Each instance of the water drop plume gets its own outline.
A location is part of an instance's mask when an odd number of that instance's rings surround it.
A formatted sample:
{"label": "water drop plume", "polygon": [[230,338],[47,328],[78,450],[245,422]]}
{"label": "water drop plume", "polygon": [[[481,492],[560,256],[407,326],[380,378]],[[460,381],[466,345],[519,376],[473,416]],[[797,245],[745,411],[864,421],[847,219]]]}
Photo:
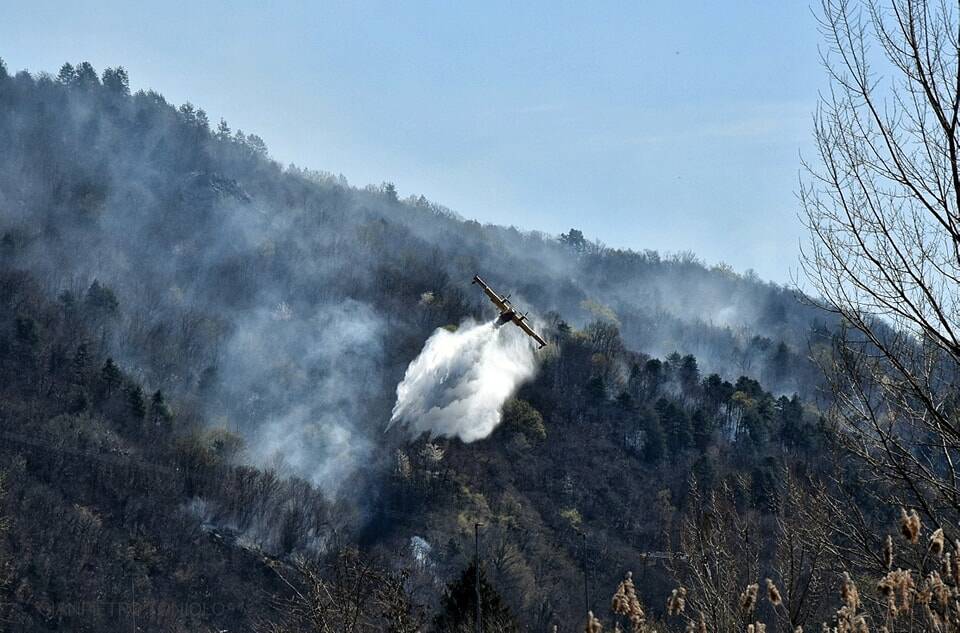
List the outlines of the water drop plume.
{"label": "water drop plume", "polygon": [[488,437],[500,422],[502,406],[521,384],[532,377],[536,370],[536,358],[532,343],[522,332],[508,324],[497,328],[493,322],[478,324],[468,319],[455,332],[440,328],[431,335],[420,354],[410,363],[403,379],[397,388],[397,401],[393,409],[390,425],[401,422],[414,437],[427,433],[431,436],[457,437],[466,443]]}

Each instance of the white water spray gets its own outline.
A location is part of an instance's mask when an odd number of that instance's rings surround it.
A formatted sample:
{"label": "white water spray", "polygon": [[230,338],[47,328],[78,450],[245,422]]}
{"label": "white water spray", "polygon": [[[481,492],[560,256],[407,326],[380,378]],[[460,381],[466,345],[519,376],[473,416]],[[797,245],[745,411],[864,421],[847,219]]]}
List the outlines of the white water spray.
{"label": "white water spray", "polygon": [[504,403],[522,383],[534,375],[536,367],[535,354],[529,338],[508,324],[496,329],[493,322],[481,324],[466,320],[455,333],[442,328],[435,331],[427,341],[422,351],[409,365],[403,380],[397,387],[397,397],[390,423],[402,422],[414,437],[426,432],[433,436],[458,437],[466,443],[487,437],[501,421],[501,410]]}

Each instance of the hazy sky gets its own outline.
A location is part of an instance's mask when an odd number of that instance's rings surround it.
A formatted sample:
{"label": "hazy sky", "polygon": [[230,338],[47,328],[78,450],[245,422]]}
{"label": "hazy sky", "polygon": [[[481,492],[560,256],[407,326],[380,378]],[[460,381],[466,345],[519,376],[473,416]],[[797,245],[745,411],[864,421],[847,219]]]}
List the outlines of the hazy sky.
{"label": "hazy sky", "polygon": [[800,152],[811,156],[810,117],[823,81],[818,59],[816,25],[807,2],[474,2],[141,2],[114,0],[55,2],[36,0],[5,5],[0,23],[0,54],[10,69],[55,72],[64,61],[90,61],[99,69],[122,64],[130,71],[133,89],[154,88],[176,104],[189,100],[216,119],[264,137],[275,159],[344,174],[354,185],[393,180],[402,196],[422,193],[469,218],[556,233],[575,227],[611,246],[667,251],[692,250],[709,262],[726,261],[739,270],[753,268],[763,277],[785,282],[796,267],[797,245],[802,236],[795,197]]}

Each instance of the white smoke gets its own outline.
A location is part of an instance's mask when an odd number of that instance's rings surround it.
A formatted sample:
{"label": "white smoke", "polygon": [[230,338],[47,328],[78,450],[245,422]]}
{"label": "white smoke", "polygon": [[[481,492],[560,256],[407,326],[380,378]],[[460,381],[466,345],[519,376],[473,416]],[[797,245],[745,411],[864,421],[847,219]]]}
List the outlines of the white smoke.
{"label": "white smoke", "polygon": [[365,403],[369,398],[370,385],[378,384],[383,358],[382,344],[384,328],[382,320],[370,305],[348,299],[336,305],[321,306],[318,310],[298,312],[285,303],[249,312],[238,323],[237,332],[229,341],[220,368],[233,390],[233,397],[241,400],[257,422],[246,429],[248,453],[256,464],[307,479],[331,496],[358,468],[367,462],[371,449],[370,430],[362,425],[370,415]]}
{"label": "white smoke", "polygon": [[532,342],[525,334],[508,324],[498,328],[492,323],[477,324],[466,320],[455,333],[442,328],[435,331],[427,341],[422,351],[408,366],[403,381],[397,386],[397,397],[390,423],[402,422],[415,437],[425,432],[432,436],[457,437],[466,443],[487,437],[501,421],[501,410],[504,403],[522,383],[535,375],[536,363]]}

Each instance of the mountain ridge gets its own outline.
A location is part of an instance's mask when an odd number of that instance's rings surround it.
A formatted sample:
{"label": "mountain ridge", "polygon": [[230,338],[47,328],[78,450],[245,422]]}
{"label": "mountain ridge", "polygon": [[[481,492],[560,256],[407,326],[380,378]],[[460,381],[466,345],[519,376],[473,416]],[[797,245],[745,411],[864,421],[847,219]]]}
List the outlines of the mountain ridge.
{"label": "mountain ridge", "polygon": [[[489,576],[527,627],[536,630],[583,615],[562,596],[578,582],[581,548],[587,546],[596,586],[612,590],[624,567],[647,570],[641,552],[670,549],[671,523],[690,495],[689,472],[705,483],[747,474],[739,493],[761,511],[777,501],[776,472],[815,456],[824,431],[810,402],[820,383],[810,357],[830,343],[821,312],[797,302],[792,291],[682,256],[604,249],[573,229],[558,238],[465,220],[423,197],[399,200],[392,184],[356,189],[329,175],[276,164],[261,138],[210,124],[202,109],[171,105],[153,91],[130,94],[125,70],[65,65],[57,76],[0,73],[0,145],[14,149],[0,155],[0,261],[9,280],[1,351],[10,377],[23,373],[60,386],[43,395],[12,381],[6,399],[43,412],[33,423],[43,438],[56,438],[63,428],[124,447],[192,468],[169,490],[151,481],[104,499],[95,480],[64,486],[71,469],[53,453],[28,458],[9,445],[1,468],[22,474],[7,502],[16,517],[30,485],[47,487],[61,513],[80,505],[115,528],[101,543],[116,565],[131,564],[142,572],[139,590],[158,599],[198,588],[201,573],[187,568],[174,590],[149,570],[150,554],[119,555],[124,539],[164,549],[157,560],[166,571],[189,564],[189,553],[150,527],[150,500],[163,491],[162,507],[192,536],[206,524],[229,527],[279,558],[322,554],[343,534],[395,567],[410,566],[413,598],[434,609],[441,585],[465,567],[472,524],[481,521],[500,555]],[[403,372],[435,329],[493,315],[469,282],[476,273],[540,314],[537,325],[552,343],[542,356],[538,374],[504,407],[504,421],[489,439],[472,444],[384,431]],[[16,565],[12,593],[27,585],[54,603],[58,588],[53,571]],[[223,573],[231,592],[284,592],[249,565]],[[255,627],[246,617],[277,617],[267,599],[229,617],[230,626]],[[23,550],[41,514],[13,525],[8,540]],[[659,597],[669,582],[665,570],[650,569],[644,593]],[[53,626],[36,613],[16,612],[26,630]],[[95,565],[83,548],[61,556],[64,564]],[[414,537],[431,547],[426,563],[411,562]],[[121,599],[124,591],[94,572],[100,590]],[[17,413],[4,417],[5,433],[23,427]],[[115,520],[129,503],[140,509],[134,519]],[[187,628],[196,621],[183,617],[162,624]],[[224,483],[211,488],[192,470]],[[49,545],[36,544],[35,556],[49,555]],[[211,553],[210,566],[226,564]]]}

